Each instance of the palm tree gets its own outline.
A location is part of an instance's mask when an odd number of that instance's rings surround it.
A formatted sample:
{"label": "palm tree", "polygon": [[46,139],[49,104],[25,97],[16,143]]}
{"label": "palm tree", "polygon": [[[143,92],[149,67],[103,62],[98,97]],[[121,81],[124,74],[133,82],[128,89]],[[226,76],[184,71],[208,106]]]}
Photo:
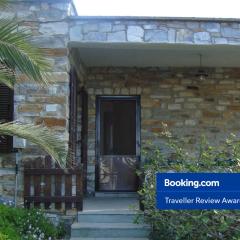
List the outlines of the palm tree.
{"label": "palm tree", "polygon": [[[0,84],[4,84],[13,89],[15,83],[18,81],[18,77],[16,73],[16,69],[27,76],[29,80],[44,86],[48,85],[48,80],[46,72],[51,71],[46,60],[41,53],[40,49],[32,45],[29,41],[30,35],[23,30],[18,30],[18,23],[12,20],[0,19]],[[53,159],[62,164],[66,163],[67,151],[64,143],[54,132],[43,126],[30,124],[25,124],[14,121],[16,122],[2,123],[0,125],[0,136],[2,135],[17,136],[21,138],[24,138],[38,145],[49,154],[53,157]],[[0,6],[5,8],[6,0],[0,0]]]}

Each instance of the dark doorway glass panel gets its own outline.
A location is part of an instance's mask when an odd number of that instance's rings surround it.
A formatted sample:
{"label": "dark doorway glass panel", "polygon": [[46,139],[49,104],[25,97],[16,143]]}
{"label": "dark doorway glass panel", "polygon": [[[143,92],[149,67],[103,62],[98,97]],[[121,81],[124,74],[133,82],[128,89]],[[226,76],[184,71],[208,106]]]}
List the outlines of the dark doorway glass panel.
{"label": "dark doorway glass panel", "polygon": [[128,100],[101,100],[100,113],[100,155],[136,155],[136,101]]}

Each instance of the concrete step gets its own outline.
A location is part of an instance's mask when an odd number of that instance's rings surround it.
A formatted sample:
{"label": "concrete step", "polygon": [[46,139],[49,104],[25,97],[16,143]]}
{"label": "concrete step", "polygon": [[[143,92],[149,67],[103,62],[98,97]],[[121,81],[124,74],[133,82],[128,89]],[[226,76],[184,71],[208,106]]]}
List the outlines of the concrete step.
{"label": "concrete step", "polygon": [[123,210],[121,211],[87,211],[79,212],[78,215],[78,222],[91,223],[133,223],[136,218],[137,211],[131,211]]}
{"label": "concrete step", "polygon": [[113,197],[129,198],[137,198],[139,197],[138,193],[134,192],[95,192],[95,197],[105,197],[103,198],[110,197],[110,198]]}
{"label": "concrete step", "polygon": [[149,238],[105,238],[107,237],[103,238],[85,238],[77,237],[75,238],[76,237],[69,239],[71,240],[107,240],[105,239],[110,240],[149,240]]}
{"label": "concrete step", "polygon": [[72,225],[71,232],[71,236],[72,238],[76,237],[87,238],[138,238],[146,238],[148,237],[150,232],[150,228],[149,226],[144,224],[122,223],[75,223]]}

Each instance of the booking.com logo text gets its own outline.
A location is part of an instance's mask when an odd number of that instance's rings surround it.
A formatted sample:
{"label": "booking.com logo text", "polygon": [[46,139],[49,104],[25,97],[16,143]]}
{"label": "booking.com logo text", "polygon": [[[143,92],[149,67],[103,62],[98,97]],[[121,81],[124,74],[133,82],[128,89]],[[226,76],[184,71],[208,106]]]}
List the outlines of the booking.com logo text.
{"label": "booking.com logo text", "polygon": [[185,179],[176,180],[164,179],[164,186],[167,187],[191,187],[195,188],[204,187],[218,187],[220,186],[220,182],[218,181],[213,181],[215,180],[209,181],[198,181],[196,180],[194,181],[186,179],[184,180]]}

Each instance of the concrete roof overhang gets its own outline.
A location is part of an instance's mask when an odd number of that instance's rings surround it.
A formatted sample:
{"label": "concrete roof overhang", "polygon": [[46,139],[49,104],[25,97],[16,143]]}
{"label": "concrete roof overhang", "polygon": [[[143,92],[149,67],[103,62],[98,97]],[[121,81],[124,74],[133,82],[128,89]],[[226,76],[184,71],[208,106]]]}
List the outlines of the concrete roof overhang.
{"label": "concrete roof overhang", "polygon": [[73,49],[80,59],[83,64],[88,67],[102,67],[107,66],[130,67],[199,67],[199,54],[202,54],[202,63],[203,67],[240,67],[240,45],[207,45],[185,44],[150,43],[110,43],[88,42],[73,42],[68,46]]}

